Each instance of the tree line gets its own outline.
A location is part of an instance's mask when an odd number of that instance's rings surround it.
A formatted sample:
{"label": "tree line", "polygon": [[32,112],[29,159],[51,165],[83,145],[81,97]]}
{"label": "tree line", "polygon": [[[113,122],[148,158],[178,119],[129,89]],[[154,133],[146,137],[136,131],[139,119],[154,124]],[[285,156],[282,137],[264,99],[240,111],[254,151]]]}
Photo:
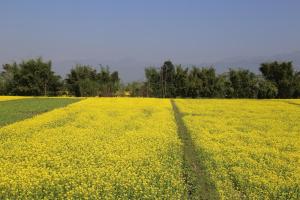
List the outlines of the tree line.
{"label": "tree line", "polygon": [[12,95],[35,96],[59,96],[63,95],[80,97],[93,96],[114,96],[120,88],[120,79],[117,71],[111,72],[110,71],[108,66],[101,66],[99,73],[94,67],[87,65],[77,65],[69,71],[65,79],[58,75],[52,70],[52,65],[51,61],[45,61],[41,58],[31,59],[19,63],[3,64],[3,70],[0,74],[0,95]]}
{"label": "tree line", "polygon": [[262,74],[256,74],[246,69],[229,69],[229,71],[218,75],[213,67],[191,67],[193,68],[184,67],[180,65],[174,66],[171,61],[166,61],[160,68],[150,67],[146,68],[145,71],[146,80],[144,88],[148,96],[157,97],[164,97],[173,98],[177,97],[208,98],[295,98],[300,97],[300,72],[295,71],[291,62],[284,62],[280,63],[276,61],[268,63],[262,63],[259,69]]}
{"label": "tree line", "polygon": [[41,58],[25,60],[19,63],[14,62],[9,64],[4,64],[2,72],[0,74],[0,95],[48,96],[59,96],[64,95],[81,97],[92,96],[132,96],[170,98],[260,98],[300,98],[300,73],[294,69],[292,62],[276,62],[262,63],[259,69],[260,74],[256,74],[246,69],[230,69],[226,72],[218,75],[214,67],[185,67],[181,65],[174,65],[171,61],[167,61],[160,67],[149,67],[145,68],[145,81],[139,81],[131,82],[126,84],[122,83],[117,71],[111,72],[108,66],[100,66],[100,70],[88,65],[77,65],[71,69],[64,79],[53,71],[51,61],[45,61]]}

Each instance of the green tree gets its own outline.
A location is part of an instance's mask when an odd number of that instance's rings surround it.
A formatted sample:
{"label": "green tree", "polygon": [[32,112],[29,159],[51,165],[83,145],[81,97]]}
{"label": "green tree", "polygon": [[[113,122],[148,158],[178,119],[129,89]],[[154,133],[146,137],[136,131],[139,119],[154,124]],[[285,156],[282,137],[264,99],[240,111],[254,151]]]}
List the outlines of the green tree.
{"label": "green tree", "polygon": [[190,96],[194,98],[197,97],[213,97],[217,96],[218,92],[217,83],[218,79],[215,72],[215,69],[211,67],[206,68],[206,67],[201,68],[195,67],[194,67],[189,71],[188,78],[188,96]]}
{"label": "green tree", "polygon": [[91,66],[87,65],[76,65],[76,67],[71,70],[66,79],[66,83],[67,87],[72,95],[79,96],[114,96],[117,92],[120,86],[120,79],[117,71],[110,73],[109,67],[101,67],[99,74],[96,69]]}
{"label": "green tree", "polygon": [[111,95],[115,95],[119,89],[120,87],[120,82],[119,73],[116,71],[115,71],[110,74],[111,79],[110,77],[111,89]]}
{"label": "green tree", "polygon": [[125,86],[125,91],[128,92],[131,97],[143,97],[147,96],[147,90],[146,86],[147,87],[145,83],[137,81],[133,81],[133,82],[127,84],[126,88]]}
{"label": "green tree", "polygon": [[15,76],[18,72],[19,69],[17,63],[15,62],[11,64],[4,64],[3,66],[3,70],[0,75],[1,87],[1,94],[6,95],[14,95],[12,92],[15,87],[16,89],[16,81]]}
{"label": "green tree", "polygon": [[229,79],[228,73],[224,73],[222,74],[217,76],[217,78],[214,89],[214,97],[221,98],[231,98],[233,97],[234,89],[230,86],[232,85]]}
{"label": "green tree", "polygon": [[3,66],[4,72],[1,73],[2,78],[5,82],[6,93],[13,95],[32,95],[36,96],[45,95],[57,95],[58,92],[61,86],[60,76],[56,75],[52,70],[52,65],[51,61],[44,62],[41,57],[36,59],[31,59],[23,61],[19,64],[15,63],[10,64],[6,64]]}
{"label": "green tree", "polygon": [[276,61],[274,62],[266,63],[262,63],[260,69],[261,72],[265,78],[266,79],[274,83],[278,89],[278,93],[277,97],[280,98],[289,98],[293,96],[294,90],[293,86],[294,82],[294,71],[293,67],[292,62],[284,62],[280,63]]}
{"label": "green tree", "polygon": [[146,95],[150,97],[159,97],[161,94],[160,74],[160,72],[154,67],[147,67],[146,69],[145,67],[146,87]]}
{"label": "green tree", "polygon": [[162,94],[161,94],[163,98],[168,97],[174,97],[175,95],[175,82],[174,84],[175,78],[175,68],[172,62],[170,61],[165,61],[160,71],[160,76],[161,90]]}
{"label": "green tree", "polygon": [[80,93],[80,96],[85,97],[94,96],[98,96],[99,89],[99,85],[96,81],[86,78],[84,79],[82,79],[78,81]]}
{"label": "green tree", "polygon": [[175,74],[174,82],[175,90],[175,97],[187,97],[188,89],[188,68],[184,68],[180,65],[178,65],[177,67],[176,65]]}
{"label": "green tree", "polygon": [[298,73],[295,73],[294,84],[294,93],[293,97],[295,98],[299,98],[300,96],[300,72],[296,72]]}
{"label": "green tree", "polygon": [[113,96],[116,94],[120,87],[120,80],[119,75],[117,71],[110,73],[110,70],[108,66],[104,67],[102,65],[100,71],[97,75],[97,79],[99,83],[100,87],[99,95],[102,96]]}
{"label": "green tree", "polygon": [[197,98],[195,97],[200,97],[202,89],[202,81],[199,77],[200,71],[200,69],[196,67],[194,67],[189,71],[188,78],[188,97]]}
{"label": "green tree", "polygon": [[217,79],[215,71],[216,70],[212,67],[208,67],[210,68],[201,68],[200,72],[198,76],[201,80],[202,84],[202,91],[200,92],[200,96],[203,97],[212,97],[216,96],[216,85]]}
{"label": "green tree", "polygon": [[[73,67],[68,75],[67,73],[66,83],[69,90],[71,94],[78,97],[83,96],[97,96],[98,90],[98,88],[96,84],[92,83],[97,81],[97,72],[92,66],[86,65],[76,65],[74,69]],[[94,90],[97,90],[96,95]]]}
{"label": "green tree", "polygon": [[232,97],[237,98],[257,98],[258,88],[257,76],[253,73],[248,70],[241,69],[233,70],[235,69],[230,69],[229,72],[229,79],[231,83],[231,88],[232,86],[233,92]]}
{"label": "green tree", "polygon": [[263,79],[260,79],[262,80],[259,80],[258,95],[257,97],[261,99],[265,99],[274,98],[276,97],[278,93],[278,89],[277,88],[273,82]]}

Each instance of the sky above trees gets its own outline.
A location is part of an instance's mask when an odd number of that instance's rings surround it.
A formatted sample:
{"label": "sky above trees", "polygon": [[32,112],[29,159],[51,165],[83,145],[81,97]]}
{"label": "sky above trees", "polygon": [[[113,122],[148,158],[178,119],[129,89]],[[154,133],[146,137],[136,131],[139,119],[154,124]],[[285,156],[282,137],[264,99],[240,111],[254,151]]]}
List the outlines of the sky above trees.
{"label": "sky above trees", "polygon": [[7,62],[40,56],[53,60],[60,74],[69,70],[63,69],[72,63],[87,61],[87,64],[102,64],[122,68],[121,72],[135,73],[136,69],[143,70],[146,66],[161,63],[165,60],[171,59],[174,63],[191,64],[213,63],[228,58],[245,57],[268,56],[293,52],[300,50],[300,40],[299,36],[300,30],[300,1],[296,0],[283,1],[279,0],[255,0],[241,1],[237,0],[221,1],[199,1],[195,0],[181,1],[154,0],[150,1],[128,0],[98,1],[94,0],[86,1],[57,0],[49,1],[30,0],[26,1],[16,1],[2,0],[0,4],[0,25],[1,29],[0,40],[0,63],[3,64]]}

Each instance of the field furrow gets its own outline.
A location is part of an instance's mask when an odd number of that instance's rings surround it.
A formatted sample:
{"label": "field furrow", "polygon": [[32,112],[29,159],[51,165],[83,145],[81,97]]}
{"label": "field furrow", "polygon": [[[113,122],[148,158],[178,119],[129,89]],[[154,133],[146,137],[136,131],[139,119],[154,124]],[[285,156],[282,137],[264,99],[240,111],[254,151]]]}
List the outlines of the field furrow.
{"label": "field furrow", "polygon": [[188,130],[183,120],[184,115],[180,112],[174,100],[171,101],[173,107],[174,113],[178,128],[178,134],[183,143],[184,159],[184,176],[185,182],[187,189],[188,195],[188,199],[211,199],[211,200],[215,199],[219,199],[218,193],[216,191],[214,186],[209,179],[208,175],[203,165],[202,160],[200,160],[197,154],[197,150]]}

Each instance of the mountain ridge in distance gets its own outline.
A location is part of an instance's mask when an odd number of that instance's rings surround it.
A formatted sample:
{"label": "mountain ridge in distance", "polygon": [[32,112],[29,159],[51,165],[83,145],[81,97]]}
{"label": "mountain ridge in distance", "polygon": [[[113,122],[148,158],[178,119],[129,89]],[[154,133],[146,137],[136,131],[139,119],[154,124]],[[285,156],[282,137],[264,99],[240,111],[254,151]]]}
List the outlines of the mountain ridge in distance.
{"label": "mountain ridge in distance", "polygon": [[[144,69],[149,66],[159,67],[164,63],[154,62],[141,61],[131,58],[123,58],[119,59],[106,59],[108,60],[100,59],[86,59],[58,61],[57,62],[53,61],[53,69],[59,74],[64,77],[76,64],[83,64],[90,65],[96,68],[96,69],[100,69],[100,64],[104,66],[108,65],[111,71],[118,71],[122,80],[126,83],[132,81],[140,81],[144,80]],[[182,66],[187,66],[189,67],[194,66],[205,67],[212,66],[216,69],[217,73],[222,73],[226,71],[230,68],[234,69],[239,68],[248,69],[253,72],[258,73],[259,69],[261,63],[277,61],[281,62],[286,61],[293,61],[293,65],[296,71],[300,71],[300,51],[295,51],[291,53],[273,55],[273,56],[240,57],[238,57],[225,59],[215,62],[197,63],[193,64],[181,63],[174,62],[174,64],[182,64]]]}

